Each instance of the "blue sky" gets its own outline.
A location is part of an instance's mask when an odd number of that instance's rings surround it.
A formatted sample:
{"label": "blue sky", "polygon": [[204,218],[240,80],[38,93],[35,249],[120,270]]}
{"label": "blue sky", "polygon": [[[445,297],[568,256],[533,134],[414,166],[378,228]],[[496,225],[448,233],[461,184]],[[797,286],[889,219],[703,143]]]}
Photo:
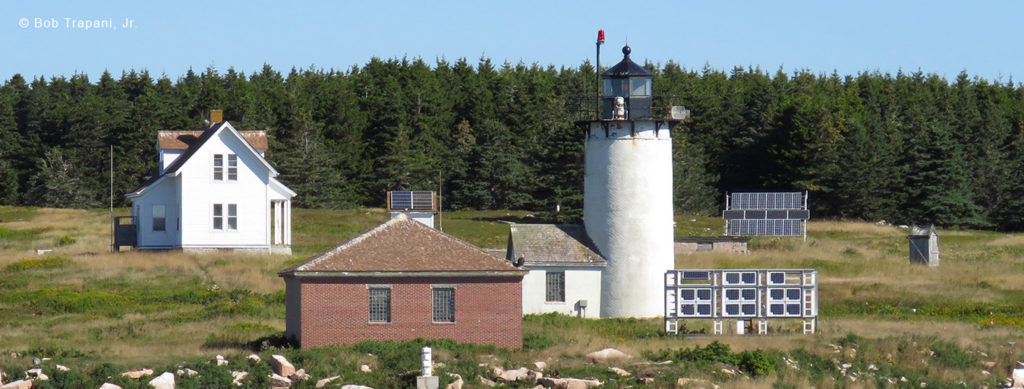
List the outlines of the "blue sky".
{"label": "blue sky", "polygon": [[[136,69],[176,79],[190,68],[201,71],[211,66],[224,73],[230,66],[249,75],[266,63],[285,73],[293,67],[339,69],[365,64],[370,58],[419,57],[427,61],[488,58],[498,64],[507,62],[575,67],[594,58],[596,30],[605,29],[608,41],[602,48],[602,65],[610,65],[621,59],[620,48],[629,41],[634,60],[664,63],[670,60],[690,69],[758,66],[773,73],[781,66],[787,72],[804,69],[819,73],[855,74],[864,70],[888,73],[922,71],[953,79],[960,71],[991,80],[1024,82],[1024,50],[1019,48],[1024,1],[967,2],[902,0],[878,1],[556,1],[342,1],[278,2],[248,1],[114,1],[8,1],[0,4],[0,79],[7,80],[17,72],[28,78],[87,73],[94,82],[106,68],[117,77],[124,70]],[[118,29],[67,28],[65,20],[110,19]],[[55,28],[36,27],[36,20],[57,22]],[[133,28],[121,28],[127,18],[134,22]]]}

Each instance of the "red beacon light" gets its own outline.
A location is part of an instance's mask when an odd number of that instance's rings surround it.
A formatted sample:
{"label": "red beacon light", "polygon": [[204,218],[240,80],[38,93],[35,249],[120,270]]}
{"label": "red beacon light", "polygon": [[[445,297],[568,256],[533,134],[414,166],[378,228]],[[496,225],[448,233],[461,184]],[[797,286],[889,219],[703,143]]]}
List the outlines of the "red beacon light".
{"label": "red beacon light", "polygon": [[605,35],[604,30],[599,30],[598,33],[597,41],[599,44],[603,44],[605,41]]}

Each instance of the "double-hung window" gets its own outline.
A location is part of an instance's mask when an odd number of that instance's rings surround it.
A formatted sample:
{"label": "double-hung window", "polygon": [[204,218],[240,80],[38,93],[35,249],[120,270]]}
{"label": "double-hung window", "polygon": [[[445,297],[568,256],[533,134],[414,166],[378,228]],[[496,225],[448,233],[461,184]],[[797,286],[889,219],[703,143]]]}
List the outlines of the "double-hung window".
{"label": "double-hung window", "polygon": [[369,321],[372,323],[387,323],[391,322],[391,304],[391,289],[387,288],[379,288],[371,287],[369,290]]}
{"label": "double-hung window", "polygon": [[565,272],[556,272],[548,271],[546,274],[546,302],[565,302]]}
{"label": "double-hung window", "polygon": [[225,179],[229,181],[237,181],[238,163],[237,154],[213,154],[213,181],[224,181]]}
{"label": "double-hung window", "polygon": [[166,212],[165,205],[153,205],[152,210],[152,231],[166,231]]}
{"label": "double-hung window", "polygon": [[444,322],[455,323],[455,288],[433,288],[432,292],[433,298],[432,318],[433,322]]}
{"label": "double-hung window", "polygon": [[237,213],[237,204],[213,204],[213,230],[238,230]]}

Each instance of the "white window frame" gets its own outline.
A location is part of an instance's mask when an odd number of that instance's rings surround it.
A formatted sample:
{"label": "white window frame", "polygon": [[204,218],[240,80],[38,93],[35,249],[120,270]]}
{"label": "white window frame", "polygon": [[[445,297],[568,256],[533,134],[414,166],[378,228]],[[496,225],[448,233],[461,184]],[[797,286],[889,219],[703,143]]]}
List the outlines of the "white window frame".
{"label": "white window frame", "polygon": [[231,203],[214,203],[211,208],[212,220],[212,230],[217,231],[237,231],[238,229],[237,204]]}
{"label": "white window frame", "polygon": [[227,154],[226,169],[225,177],[227,181],[237,181],[238,177],[238,159],[236,154]]}
{"label": "white window frame", "polygon": [[[391,309],[391,305],[392,297],[391,288],[387,286],[369,285],[368,288],[368,304],[369,324],[389,324],[392,322]],[[385,315],[384,319],[379,317],[375,318],[375,291],[379,293],[381,291],[386,291],[385,295],[376,297],[382,297],[386,300],[377,303],[380,305],[379,313]]]}
{"label": "white window frame", "polygon": [[[162,204],[153,204],[151,211],[151,231],[166,231],[166,206]],[[159,219],[160,223],[156,223]]]}
{"label": "white window frame", "polygon": [[212,173],[211,177],[213,181],[223,181],[225,177],[224,174],[225,161],[224,154],[213,154],[212,159]]}

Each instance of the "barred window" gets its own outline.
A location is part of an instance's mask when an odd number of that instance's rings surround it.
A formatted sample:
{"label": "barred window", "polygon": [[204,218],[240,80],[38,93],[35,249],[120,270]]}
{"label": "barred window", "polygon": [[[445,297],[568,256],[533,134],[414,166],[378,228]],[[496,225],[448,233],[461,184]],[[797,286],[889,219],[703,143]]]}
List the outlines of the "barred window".
{"label": "barred window", "polygon": [[454,288],[433,288],[433,322],[455,322],[455,305]]}
{"label": "barred window", "polygon": [[385,323],[391,322],[390,311],[391,290],[387,288],[371,288],[369,291],[369,318],[370,322]]}
{"label": "barred window", "polygon": [[546,272],[546,302],[565,302],[565,272],[550,272]]}

